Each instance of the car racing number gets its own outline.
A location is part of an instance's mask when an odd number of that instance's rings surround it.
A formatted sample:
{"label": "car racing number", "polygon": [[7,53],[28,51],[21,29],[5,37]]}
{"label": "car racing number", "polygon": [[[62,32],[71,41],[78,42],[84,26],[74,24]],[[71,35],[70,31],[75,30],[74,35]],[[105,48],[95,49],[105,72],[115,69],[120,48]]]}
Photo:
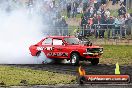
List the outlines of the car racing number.
{"label": "car racing number", "polygon": [[46,47],[45,50],[47,50],[52,51],[53,49],[53,47]]}
{"label": "car racing number", "polygon": [[37,50],[40,51],[44,49],[44,47],[37,47],[36,51]]}
{"label": "car racing number", "polygon": [[38,51],[47,50],[52,51],[53,49],[53,47],[45,47],[47,48],[43,47],[37,47],[36,51],[37,49]]}

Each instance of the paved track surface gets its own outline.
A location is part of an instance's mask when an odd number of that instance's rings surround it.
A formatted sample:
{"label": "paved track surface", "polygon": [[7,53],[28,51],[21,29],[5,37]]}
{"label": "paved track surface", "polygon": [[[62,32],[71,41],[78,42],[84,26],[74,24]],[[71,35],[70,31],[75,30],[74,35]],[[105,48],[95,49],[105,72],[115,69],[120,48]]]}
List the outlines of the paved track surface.
{"label": "paved track surface", "polygon": [[113,84],[96,84],[92,85],[88,84],[84,85],[74,84],[70,85],[55,85],[57,86],[49,85],[42,85],[28,86],[18,86],[20,87],[16,86],[10,87],[11,88],[132,88],[132,84],[127,85],[125,84],[119,84],[121,85],[118,84],[114,85],[116,84],[111,85]]}
{"label": "paved track surface", "polygon": [[[24,68],[28,68],[38,70],[43,70],[55,72],[59,73],[68,74],[74,75],[76,74],[77,76],[78,71],[78,67],[80,66],[72,66],[69,64],[27,64],[29,65],[25,64],[20,64],[22,65],[9,65],[7,66],[12,66]],[[86,74],[114,74],[115,66],[115,65],[100,64],[96,66],[94,66],[88,63],[85,63],[81,66],[86,70]],[[120,70],[121,74],[130,74],[132,77],[132,66],[120,66]]]}

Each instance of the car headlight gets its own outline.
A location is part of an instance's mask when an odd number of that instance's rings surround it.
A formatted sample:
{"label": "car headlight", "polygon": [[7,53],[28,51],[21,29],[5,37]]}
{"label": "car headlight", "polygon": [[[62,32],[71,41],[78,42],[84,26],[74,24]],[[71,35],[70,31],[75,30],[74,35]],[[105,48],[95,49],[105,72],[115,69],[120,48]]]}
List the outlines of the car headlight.
{"label": "car headlight", "polygon": [[104,51],[103,50],[103,48],[100,48],[100,52]]}

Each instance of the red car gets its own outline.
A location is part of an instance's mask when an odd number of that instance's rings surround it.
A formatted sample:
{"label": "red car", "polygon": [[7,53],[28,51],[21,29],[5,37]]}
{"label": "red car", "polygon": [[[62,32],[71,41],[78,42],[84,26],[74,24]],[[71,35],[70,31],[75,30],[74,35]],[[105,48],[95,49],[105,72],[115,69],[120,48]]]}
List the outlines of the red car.
{"label": "red car", "polygon": [[100,57],[103,53],[103,47],[97,46],[86,44],[81,44],[78,38],[77,38],[73,36],[51,36],[47,37],[41,40],[41,41],[34,45],[31,45],[29,48],[30,51],[32,56],[37,56],[39,57],[41,53],[44,53],[46,57],[51,59],[58,60],[62,60],[66,59],[71,61],[69,62],[73,65],[78,65],[79,63],[79,61],[84,61],[84,60],[88,61],[92,61],[90,62],[94,65],[97,65],[99,63],[99,59]]}

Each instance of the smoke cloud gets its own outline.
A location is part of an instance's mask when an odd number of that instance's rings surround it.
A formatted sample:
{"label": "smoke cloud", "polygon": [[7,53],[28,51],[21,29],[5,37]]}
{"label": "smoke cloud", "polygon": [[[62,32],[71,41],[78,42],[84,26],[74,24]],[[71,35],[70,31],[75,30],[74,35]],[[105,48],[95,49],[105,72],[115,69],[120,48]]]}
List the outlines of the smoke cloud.
{"label": "smoke cloud", "polygon": [[34,44],[38,42],[43,38],[44,38],[44,30],[47,30],[46,26],[44,26],[44,24],[42,16],[39,12],[39,5],[36,5],[35,8],[28,8],[24,6],[24,5],[17,2],[13,2],[13,0],[7,0],[11,2],[7,2],[6,0],[4,0],[0,2],[1,3],[0,6],[0,64],[40,64],[43,60],[44,59],[35,58],[31,56],[29,50],[29,46]]}

